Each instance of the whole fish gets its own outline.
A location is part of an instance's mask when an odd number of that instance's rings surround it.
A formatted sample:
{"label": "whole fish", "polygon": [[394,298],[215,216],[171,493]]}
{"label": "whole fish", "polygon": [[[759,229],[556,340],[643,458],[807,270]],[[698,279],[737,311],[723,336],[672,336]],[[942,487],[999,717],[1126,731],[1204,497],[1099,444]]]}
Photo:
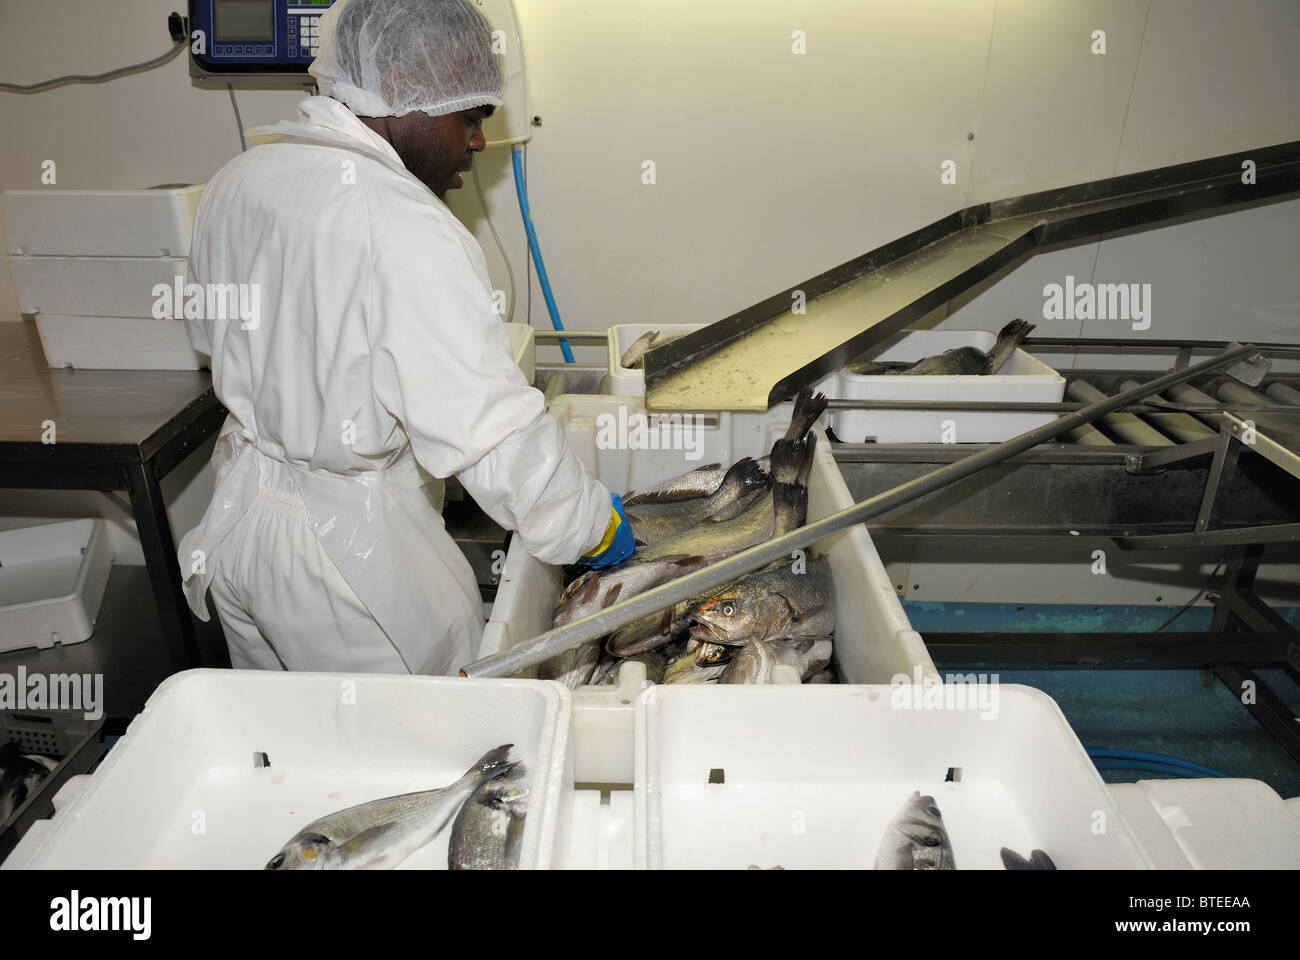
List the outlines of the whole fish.
{"label": "whole fish", "polygon": [[829,637],[806,637],[792,640],[781,639],[753,640],[734,654],[718,680],[725,684],[770,684],[773,667],[779,664],[793,666],[799,673],[801,680],[805,680],[822,671],[830,662],[833,652],[833,643]]}
{"label": "whole fish", "polygon": [[724,645],[702,642],[695,648],[695,660],[697,667],[725,665],[729,663],[736,651],[732,648]]}
{"label": "whole fish", "polygon": [[538,668],[539,679],[558,681],[572,689],[591,683],[600,656],[600,645],[598,641],[591,641],[565,651],[541,663]]}
{"label": "whole fish", "polygon": [[987,353],[975,347],[967,346],[950,349],[939,355],[927,357],[910,364],[871,361],[866,355],[850,361],[845,368],[848,372],[860,375],[992,375],[1002,368],[1035,326],[1018,318],[1008,323],[999,333],[993,348]]}
{"label": "whole fish", "polygon": [[589,570],[566,587],[562,594],[553,618],[553,626],[559,627],[595,613],[622,599],[626,599],[683,575],[706,563],[706,559],[698,556],[670,555],[658,557],[652,561],[628,562],[604,571]]}
{"label": "whole fish", "polygon": [[482,783],[462,806],[452,826],[449,845],[448,864],[450,870],[497,870],[518,869],[529,794],[524,764],[520,763],[507,773]]}
{"label": "whole fish", "polygon": [[637,552],[631,563],[651,561],[668,555],[699,556],[714,559],[727,556],[803,525],[807,510],[807,483],[814,456],[815,441],[779,441],[775,442],[772,457],[774,486],[741,515],[730,520],[702,524]]}
{"label": "whole fish", "polygon": [[[668,502],[707,496],[716,491],[727,471],[721,464],[713,463],[665,481],[638,493],[630,492],[623,499],[625,508],[645,502]],[[824,395],[816,393],[809,387],[802,390],[796,397],[791,421],[783,440],[803,440],[824,412],[828,401]],[[724,520],[743,512],[744,506],[738,502],[714,514],[714,519]],[[766,473],[771,474],[769,455],[756,459],[755,463]]]}
{"label": "whole fish", "polygon": [[645,333],[631,344],[624,352],[620,360],[620,365],[627,369],[643,369],[645,354],[651,350],[662,346],[684,335],[688,331],[663,331],[653,330]]}
{"label": "whole fish", "polygon": [[625,510],[636,542],[639,546],[650,546],[690,529],[713,515],[739,501],[750,502],[767,490],[771,482],[769,476],[750,458],[746,457],[736,462],[727,472],[718,488],[711,495],[685,500],[659,501],[651,498]]}
{"label": "whole fish", "polygon": [[689,614],[696,624],[691,629],[691,637],[712,643],[740,646],[753,640],[829,636],[835,629],[834,585],[829,561],[822,558],[807,561],[804,573],[795,573],[787,561],[733,583],[699,604]]}
{"label": "whole fish", "polygon": [[363,803],[315,820],[298,832],[266,865],[266,869],[386,869],[395,866],[416,850],[428,843],[444,828],[465,801],[486,781],[509,773],[517,764],[506,759],[513,744],[504,744],[488,752],[460,779],[447,787],[404,794]]}
{"label": "whole fish", "polygon": [[937,804],[932,796],[923,796],[916,790],[894,820],[887,827],[875,861],[875,870],[948,870],[955,869],[952,847]]}
{"label": "whole fish", "polygon": [[1000,850],[1000,855],[1006,870],[1057,870],[1056,866],[1049,856],[1042,850],[1034,849],[1027,860],[1015,852],[1005,847]]}

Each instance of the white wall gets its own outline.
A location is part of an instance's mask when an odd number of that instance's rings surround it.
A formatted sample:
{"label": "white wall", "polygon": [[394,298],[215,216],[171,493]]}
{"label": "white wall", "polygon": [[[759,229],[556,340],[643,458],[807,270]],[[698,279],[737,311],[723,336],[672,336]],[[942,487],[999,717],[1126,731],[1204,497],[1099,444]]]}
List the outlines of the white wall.
{"label": "white wall", "polygon": [[[970,203],[1300,138],[1300,5],[1291,0],[732,0],[659,0],[515,0],[526,43],[532,111],[543,119],[529,148],[529,193],[556,295],[568,327],[594,330],[616,322],[713,321]],[[1083,245],[1040,257],[930,319],[973,328],[1040,304],[1044,278],[1134,279],[1156,283],[1157,336],[1278,338],[1295,317],[1300,277],[1292,268],[1299,219],[1294,203]],[[163,67],[108,83],[68,87],[34,96],[0,95],[0,187],[38,188],[42,160],[56,160],[59,187],[131,187],[205,179],[240,149],[228,94],[191,85],[184,56]],[[166,16],[181,0],[0,0],[0,81],[31,82],[67,72],[92,73],[152,57],[167,47]],[[522,285],[526,250],[506,151],[493,151],[477,163],[489,206]],[[299,93],[241,89],[238,96],[246,127],[290,116]],[[471,188],[450,201],[482,241],[496,286],[507,287],[506,272]],[[8,283],[0,281],[0,317],[17,317],[17,303]],[[549,328],[540,290],[533,279],[531,321]],[[956,164],[957,185],[940,183],[940,163]],[[1095,29],[1106,30],[1106,55],[1090,52]],[[806,31],[807,54],[790,52],[794,30]],[[657,183],[642,184],[642,163],[656,162]],[[519,320],[528,296],[520,286]]]}

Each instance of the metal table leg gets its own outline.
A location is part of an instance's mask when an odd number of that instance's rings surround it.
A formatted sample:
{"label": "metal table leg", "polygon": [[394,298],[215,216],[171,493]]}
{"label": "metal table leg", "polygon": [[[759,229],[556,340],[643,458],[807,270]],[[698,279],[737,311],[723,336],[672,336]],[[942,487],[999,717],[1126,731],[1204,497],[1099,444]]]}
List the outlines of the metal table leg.
{"label": "metal table leg", "polygon": [[191,613],[184,597],[175,546],[159,484],[151,469],[146,464],[128,464],[123,466],[125,485],[129,493],[135,520],[164,636],[174,669],[178,671],[200,666],[201,662]]}

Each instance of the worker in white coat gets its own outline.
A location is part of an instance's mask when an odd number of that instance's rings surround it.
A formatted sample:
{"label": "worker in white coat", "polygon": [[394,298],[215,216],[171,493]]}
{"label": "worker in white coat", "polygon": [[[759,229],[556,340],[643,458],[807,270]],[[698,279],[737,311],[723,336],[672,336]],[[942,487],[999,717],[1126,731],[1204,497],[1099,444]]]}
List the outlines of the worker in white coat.
{"label": "worker in white coat", "polygon": [[209,587],[236,668],[448,674],[477,657],[483,622],[481,597],[470,565],[442,525],[440,478],[455,476],[490,517],[516,534],[530,554],[546,562],[610,565],[632,554],[632,534],[619,500],[590,475],[515,364],[478,243],[442,201],[486,144],[479,124],[501,103],[502,73],[491,51],[491,27],[468,0],[342,0],[321,18],[319,58],[311,66],[323,94],[301,102],[299,119],[251,132],[256,145],[222,168],[204,189],[196,215],[189,280],[202,286],[248,284],[233,316],[186,317],[194,347],[210,356],[215,392],[230,413],[213,456],[217,488],[205,517],[181,540],[179,557],[190,606],[204,620]]}

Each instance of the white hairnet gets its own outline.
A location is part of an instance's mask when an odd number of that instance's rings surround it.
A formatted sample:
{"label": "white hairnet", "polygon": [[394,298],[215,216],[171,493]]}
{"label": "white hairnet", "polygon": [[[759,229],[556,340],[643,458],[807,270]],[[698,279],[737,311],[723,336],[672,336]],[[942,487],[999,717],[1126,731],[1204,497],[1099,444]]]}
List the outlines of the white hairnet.
{"label": "white hairnet", "polygon": [[308,70],[318,81],[320,92],[347,105],[355,115],[373,117],[400,116],[419,110],[435,117],[483,105],[502,105],[503,77],[499,62],[492,51],[492,25],[468,0],[336,0],[319,22],[319,54]]}

